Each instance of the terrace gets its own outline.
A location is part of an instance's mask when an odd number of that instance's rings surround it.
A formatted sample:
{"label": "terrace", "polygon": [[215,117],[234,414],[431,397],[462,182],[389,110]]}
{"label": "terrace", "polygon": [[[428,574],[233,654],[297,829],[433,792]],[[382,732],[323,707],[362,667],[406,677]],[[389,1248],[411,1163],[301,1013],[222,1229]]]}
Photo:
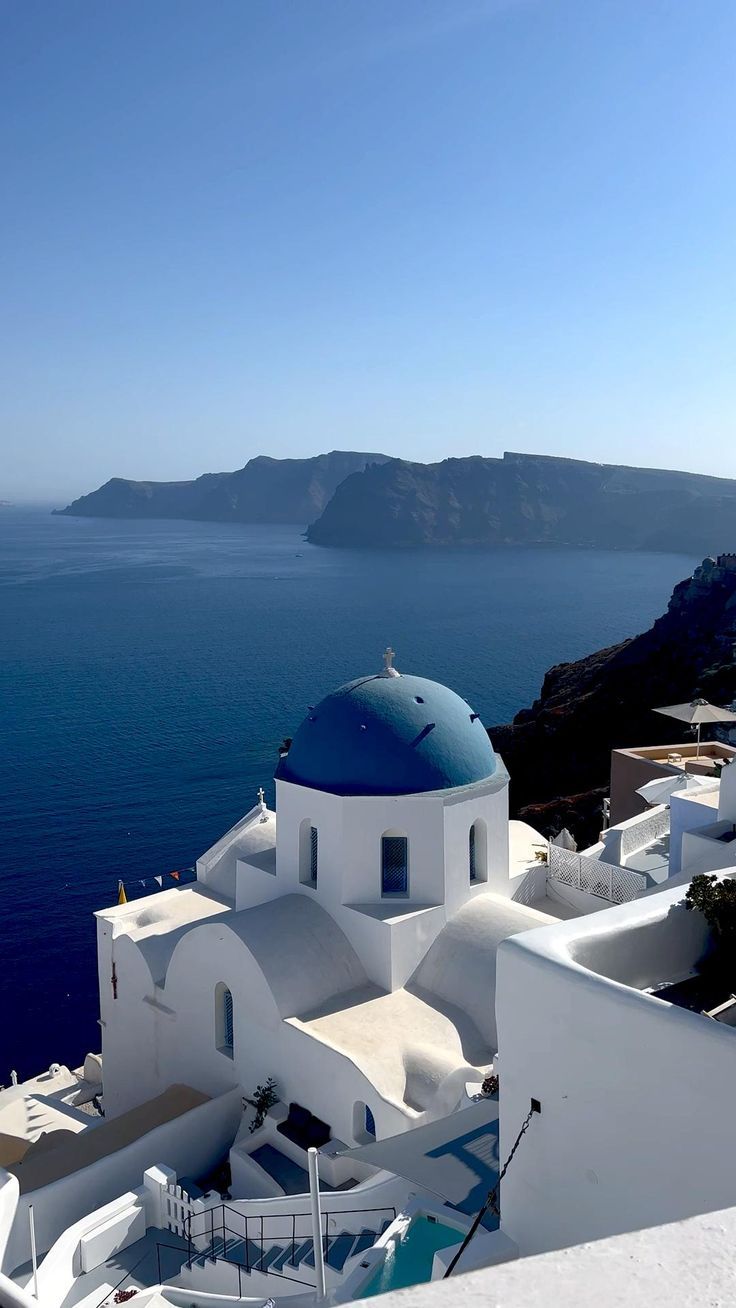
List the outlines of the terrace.
{"label": "terrace", "polygon": [[93,1269],[78,1276],[61,1304],[61,1308],[104,1308],[118,1291],[140,1291],[155,1285],[175,1282],[188,1258],[188,1241],[169,1230],[149,1228],[141,1239],[114,1254]]}
{"label": "terrace", "polygon": [[686,771],[690,774],[711,777],[717,781],[723,766],[736,757],[736,747],[716,741],[702,742],[699,748],[696,742],[639,747],[613,750],[611,756],[610,791],[610,820],[614,826],[644,811],[646,803],[637,792],[640,787],[655,779],[678,775]]}
{"label": "terrace", "polygon": [[623,936],[614,937],[604,933],[573,949],[572,954],[576,961],[603,976],[632,987],[646,996],[729,1027],[736,1027],[736,995],[732,994],[722,972],[713,966],[713,942],[708,925],[700,912],[689,910],[685,902],[685,886],[663,893],[661,906],[656,903],[659,896],[650,901],[654,911]]}

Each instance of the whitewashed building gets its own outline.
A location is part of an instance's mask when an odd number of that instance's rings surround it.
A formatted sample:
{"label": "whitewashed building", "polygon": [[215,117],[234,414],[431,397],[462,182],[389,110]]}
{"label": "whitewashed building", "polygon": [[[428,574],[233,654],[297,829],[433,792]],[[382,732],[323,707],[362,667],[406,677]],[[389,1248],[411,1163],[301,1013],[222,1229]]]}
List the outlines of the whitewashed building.
{"label": "whitewashed building", "polygon": [[478,1082],[491,1065],[496,1046],[494,983],[497,944],[508,935],[550,920],[556,911],[543,886],[533,904],[512,902],[542,839],[531,829],[508,819],[508,775],[476,713],[454,692],[434,681],[398,674],[388,653],[384,670],[342,686],[309,711],[276,771],[276,813],[261,802],[197,862],[197,882],[98,912],[99,981],[106,1113],[118,1115],[180,1081],[212,1095],[238,1085],[248,1092],[272,1076],[283,1100],[305,1105],[347,1143],[395,1133],[428,1116],[448,1113],[462,1101],[466,1082]]}

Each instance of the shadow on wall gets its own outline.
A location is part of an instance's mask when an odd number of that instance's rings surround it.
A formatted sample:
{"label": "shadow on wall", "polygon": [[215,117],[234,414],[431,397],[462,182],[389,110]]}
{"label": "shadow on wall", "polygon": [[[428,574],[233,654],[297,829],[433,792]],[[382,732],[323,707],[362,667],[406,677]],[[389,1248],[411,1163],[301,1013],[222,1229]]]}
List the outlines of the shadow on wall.
{"label": "shadow on wall", "polygon": [[625,920],[619,928],[615,915],[620,910],[611,910],[610,915],[614,917],[607,930],[572,943],[570,954],[575,962],[591,971],[627,986],[642,990],[685,975],[702,964],[711,950],[710,931],[701,914],[687,910],[683,896],[683,901],[672,904],[666,914],[657,919],[630,926]]}

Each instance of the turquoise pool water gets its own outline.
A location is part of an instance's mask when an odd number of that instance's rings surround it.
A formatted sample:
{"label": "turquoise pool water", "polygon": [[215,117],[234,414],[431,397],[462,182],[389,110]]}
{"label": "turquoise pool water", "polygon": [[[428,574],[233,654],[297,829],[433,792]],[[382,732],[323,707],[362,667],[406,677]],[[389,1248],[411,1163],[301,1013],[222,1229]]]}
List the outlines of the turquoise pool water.
{"label": "turquoise pool water", "polygon": [[418,1216],[411,1221],[401,1236],[388,1245],[385,1261],[377,1267],[369,1277],[359,1294],[360,1298],[372,1297],[389,1291],[428,1281],[431,1276],[433,1258],[436,1251],[460,1243],[464,1234],[456,1228],[437,1222],[430,1221],[426,1216]]}

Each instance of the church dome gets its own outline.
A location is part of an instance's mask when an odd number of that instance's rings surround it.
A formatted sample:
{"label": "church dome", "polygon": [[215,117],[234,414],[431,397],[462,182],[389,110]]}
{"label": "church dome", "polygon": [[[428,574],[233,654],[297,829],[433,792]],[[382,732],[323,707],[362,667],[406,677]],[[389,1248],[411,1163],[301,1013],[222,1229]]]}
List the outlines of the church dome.
{"label": "church dome", "polygon": [[382,673],[353,680],[328,695],[304,718],[287,753],[279,762],[275,778],[345,796],[403,795],[464,786],[489,778],[496,770],[496,756],[480,718],[460,696],[440,683],[409,675],[400,675],[390,666]]}

